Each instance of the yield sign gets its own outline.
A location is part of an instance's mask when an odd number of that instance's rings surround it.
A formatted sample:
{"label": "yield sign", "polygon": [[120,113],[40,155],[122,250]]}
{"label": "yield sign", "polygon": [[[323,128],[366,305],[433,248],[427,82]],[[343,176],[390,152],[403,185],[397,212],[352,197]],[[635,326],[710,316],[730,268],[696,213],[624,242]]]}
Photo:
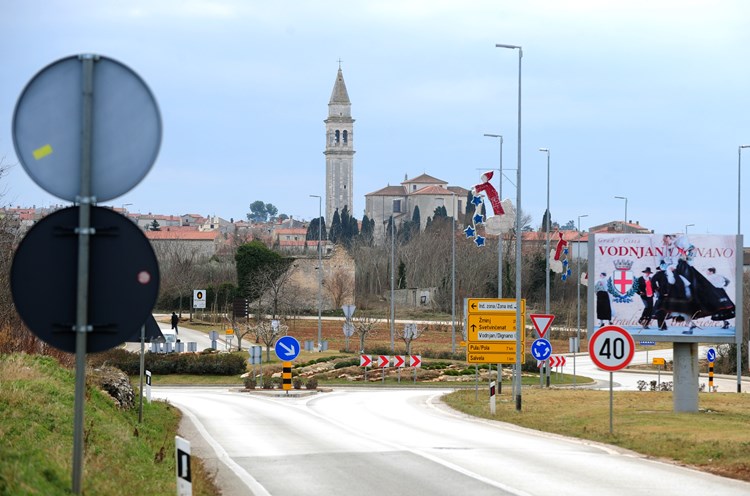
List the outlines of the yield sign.
{"label": "yield sign", "polygon": [[550,314],[530,314],[529,316],[540,338],[544,338],[545,335],[550,327],[553,320],[554,320],[555,316]]}
{"label": "yield sign", "polygon": [[372,362],[371,357],[368,355],[361,355],[360,358],[360,366],[364,367],[368,367],[371,366]]}
{"label": "yield sign", "polygon": [[395,355],[394,358],[394,362],[393,366],[398,368],[406,366],[405,365],[405,356],[399,355]]}

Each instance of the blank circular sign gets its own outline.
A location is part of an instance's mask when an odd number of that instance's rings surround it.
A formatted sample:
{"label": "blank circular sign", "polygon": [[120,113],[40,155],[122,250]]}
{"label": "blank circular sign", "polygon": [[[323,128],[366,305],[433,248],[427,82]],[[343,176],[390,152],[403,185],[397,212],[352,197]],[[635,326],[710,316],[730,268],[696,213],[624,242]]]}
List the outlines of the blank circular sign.
{"label": "blank circular sign", "polygon": [[[89,285],[87,322],[93,328],[87,334],[86,352],[104,351],[120,344],[136,333],[147,320],[157,299],[159,286],[159,272],[157,259],[148,240],[135,223],[110,209],[92,206],[90,223],[95,232],[90,237]],[[76,233],[80,207],[70,207],[55,212],[39,221],[25,236],[16,251],[11,269],[11,290],[14,302],[19,314],[29,329],[45,342],[64,351],[75,353],[77,296],[78,252],[79,237]]]}
{"label": "blank circular sign", "polygon": [[20,162],[33,181],[46,191],[60,198],[73,202],[80,193],[83,119],[83,59],[93,58],[93,90],[91,164],[91,194],[100,202],[113,199],[129,191],[141,181],[148,172],[156,159],[160,145],[162,130],[160,114],[154,97],[142,79],[125,65],[106,57],[93,55],[89,56],[72,56],[56,61],[36,74],[22,91],[15,108],[12,127],[15,151]]}

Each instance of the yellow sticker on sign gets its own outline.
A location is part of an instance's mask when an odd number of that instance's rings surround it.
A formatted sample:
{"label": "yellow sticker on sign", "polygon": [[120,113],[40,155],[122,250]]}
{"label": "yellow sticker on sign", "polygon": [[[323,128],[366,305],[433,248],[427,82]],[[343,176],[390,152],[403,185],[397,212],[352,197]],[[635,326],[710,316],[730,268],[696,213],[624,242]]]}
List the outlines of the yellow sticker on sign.
{"label": "yellow sticker on sign", "polygon": [[232,329],[226,329],[226,334],[228,335],[232,335],[234,334],[234,330]]}
{"label": "yellow sticker on sign", "polygon": [[47,144],[45,144],[45,145],[33,151],[32,153],[35,160],[39,160],[49,155],[53,152],[51,145]]}

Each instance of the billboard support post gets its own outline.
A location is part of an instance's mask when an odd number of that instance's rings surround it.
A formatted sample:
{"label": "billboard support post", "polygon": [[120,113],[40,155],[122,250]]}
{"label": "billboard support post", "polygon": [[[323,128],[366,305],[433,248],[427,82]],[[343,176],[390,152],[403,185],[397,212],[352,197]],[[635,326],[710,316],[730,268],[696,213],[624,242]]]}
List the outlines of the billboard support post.
{"label": "billboard support post", "polygon": [[686,412],[693,413],[698,411],[698,384],[699,380],[698,359],[698,343],[689,343],[673,342],[674,367],[673,400],[673,408],[674,412]]}

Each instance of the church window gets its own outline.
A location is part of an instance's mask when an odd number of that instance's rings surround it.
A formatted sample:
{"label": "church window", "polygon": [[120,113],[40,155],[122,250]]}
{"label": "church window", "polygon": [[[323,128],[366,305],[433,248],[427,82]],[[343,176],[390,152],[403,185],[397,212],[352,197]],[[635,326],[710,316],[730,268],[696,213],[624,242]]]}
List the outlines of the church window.
{"label": "church window", "polygon": [[338,145],[340,141],[340,132],[341,131],[337,130],[335,132],[335,144],[337,144]]}
{"label": "church window", "polygon": [[401,200],[399,199],[395,200],[393,200],[393,212],[396,213],[401,213]]}
{"label": "church window", "polygon": [[348,132],[349,131],[345,130],[343,132],[343,143],[346,144],[348,143]]}

